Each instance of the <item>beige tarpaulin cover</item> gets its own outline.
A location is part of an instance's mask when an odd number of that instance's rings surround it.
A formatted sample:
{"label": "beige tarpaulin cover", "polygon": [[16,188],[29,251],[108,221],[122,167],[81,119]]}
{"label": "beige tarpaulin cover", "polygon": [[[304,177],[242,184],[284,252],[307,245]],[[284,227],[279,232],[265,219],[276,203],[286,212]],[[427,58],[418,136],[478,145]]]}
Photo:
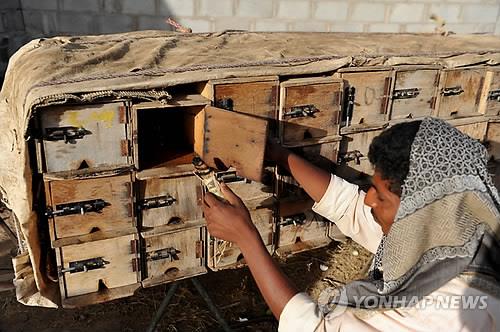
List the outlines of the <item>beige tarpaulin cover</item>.
{"label": "beige tarpaulin cover", "polygon": [[52,307],[58,304],[58,285],[46,278],[41,258],[38,231],[38,218],[33,208],[35,202],[32,187],[32,174],[27,147],[29,120],[39,106],[70,101],[84,103],[103,97],[133,96],[168,101],[168,86],[219,78],[270,75],[288,75],[318,73],[330,73],[341,67],[410,64],[439,64],[445,67],[454,67],[478,64],[497,65],[500,61],[500,38],[492,36],[453,36],[401,34],[296,33],[263,33],[227,32],[208,34],[181,34],[157,31],[146,31],[123,34],[79,37],[64,37],[34,40],[20,49],[10,60],[0,98],[0,196],[5,205],[12,210],[18,225],[20,254],[14,261],[16,276],[15,282],[18,300],[25,304]]}

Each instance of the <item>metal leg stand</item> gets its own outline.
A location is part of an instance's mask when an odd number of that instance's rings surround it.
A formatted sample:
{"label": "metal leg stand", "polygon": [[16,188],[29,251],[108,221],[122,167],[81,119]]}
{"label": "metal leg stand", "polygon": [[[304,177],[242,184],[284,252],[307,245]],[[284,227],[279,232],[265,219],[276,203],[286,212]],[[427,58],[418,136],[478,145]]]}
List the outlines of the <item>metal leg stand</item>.
{"label": "metal leg stand", "polygon": [[[209,309],[215,316],[220,325],[225,332],[230,332],[232,331],[227,323],[223,318],[221,314],[211,299],[206,291],[196,278],[190,278],[195,287],[198,292],[206,303]],[[158,323],[161,319],[169,303],[172,298],[178,287],[178,282],[174,282],[169,289],[157,312],[155,314],[147,330],[147,332],[154,332]]]}

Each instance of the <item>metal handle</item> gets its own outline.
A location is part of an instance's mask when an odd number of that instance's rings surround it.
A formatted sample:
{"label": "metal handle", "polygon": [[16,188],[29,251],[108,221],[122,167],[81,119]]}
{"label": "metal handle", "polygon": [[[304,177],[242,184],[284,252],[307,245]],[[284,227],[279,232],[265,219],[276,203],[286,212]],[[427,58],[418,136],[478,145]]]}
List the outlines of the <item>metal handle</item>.
{"label": "metal handle", "polygon": [[60,273],[67,273],[67,272],[71,273],[86,272],[92,270],[98,269],[105,268],[105,265],[109,264],[110,262],[103,259],[103,257],[95,257],[97,258],[93,258],[79,261],[70,262],[69,264],[69,268],[64,269],[60,268]]}
{"label": "metal handle", "polygon": [[338,158],[338,162],[339,164],[346,163],[351,161],[355,161],[357,165],[360,165],[360,159],[365,156],[358,150],[352,150],[354,151],[349,151],[341,155],[340,154]]}
{"label": "metal handle", "polygon": [[215,175],[217,181],[220,182],[228,183],[241,182],[245,182],[246,180],[245,178],[241,177],[236,174],[236,171],[227,171],[225,172],[217,172]]}
{"label": "metal handle", "polygon": [[215,105],[216,107],[228,110],[233,111],[234,104],[233,99],[229,98],[221,98],[223,99],[218,99],[215,103]]}
{"label": "metal handle", "polygon": [[91,132],[82,127],[79,128],[71,126],[66,126],[68,127],[45,128],[45,135],[43,138],[48,141],[53,141],[64,140],[65,143],[73,142],[77,139],[81,139],[85,136],[91,134]]}
{"label": "metal handle", "polygon": [[280,223],[280,226],[284,226],[293,225],[297,226],[298,225],[303,225],[305,222],[307,218],[305,214],[306,213],[300,213],[298,214],[286,217],[283,217],[283,218]]}
{"label": "metal handle", "polygon": [[442,95],[445,96],[454,96],[462,94],[464,91],[461,86],[454,86],[456,87],[443,88],[441,92]]}
{"label": "metal handle", "polygon": [[395,90],[393,94],[393,99],[407,99],[416,98],[420,93],[420,89],[416,88],[410,88],[406,89],[403,89]]}
{"label": "metal handle", "polygon": [[315,113],[319,112],[319,111],[314,105],[310,104],[311,105],[303,105],[291,107],[291,111],[283,113],[283,117],[289,117],[293,118],[304,117],[315,117]]}
{"label": "metal handle", "polygon": [[63,216],[68,215],[81,214],[81,215],[92,212],[101,213],[104,208],[111,205],[102,199],[98,199],[94,200],[84,201],[74,203],[60,204],[56,205],[55,210],[52,209],[52,207],[47,207],[45,214],[48,217]]}
{"label": "metal handle", "polygon": [[177,200],[172,196],[168,194],[166,195],[151,198],[143,199],[138,205],[139,210],[146,210],[150,209],[163,207],[170,206],[176,202]]}
{"label": "metal handle", "polygon": [[180,259],[178,255],[182,252],[173,247],[168,247],[168,248],[157,250],[151,253],[146,253],[147,257],[147,260],[153,260],[153,261],[157,260],[170,259],[171,261],[178,260]]}
{"label": "metal handle", "polygon": [[495,101],[500,102],[500,90],[492,90],[494,91],[490,91],[488,95],[488,100],[492,100]]}

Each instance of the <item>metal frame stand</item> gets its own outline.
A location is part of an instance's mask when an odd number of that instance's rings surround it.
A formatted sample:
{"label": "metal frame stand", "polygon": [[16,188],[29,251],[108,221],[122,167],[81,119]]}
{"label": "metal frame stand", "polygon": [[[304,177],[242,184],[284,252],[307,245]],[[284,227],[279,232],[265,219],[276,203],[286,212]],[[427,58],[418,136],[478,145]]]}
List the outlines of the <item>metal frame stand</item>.
{"label": "metal frame stand", "polygon": [[[232,331],[227,323],[223,318],[220,312],[213,302],[204,288],[199,281],[195,278],[191,278],[191,280],[196,289],[207,305],[209,309],[215,316],[220,325],[225,332],[232,332]],[[169,303],[176,291],[180,283],[176,281],[172,283],[167,293],[158,310],[155,314],[146,332],[154,332],[158,323],[159,323]]]}

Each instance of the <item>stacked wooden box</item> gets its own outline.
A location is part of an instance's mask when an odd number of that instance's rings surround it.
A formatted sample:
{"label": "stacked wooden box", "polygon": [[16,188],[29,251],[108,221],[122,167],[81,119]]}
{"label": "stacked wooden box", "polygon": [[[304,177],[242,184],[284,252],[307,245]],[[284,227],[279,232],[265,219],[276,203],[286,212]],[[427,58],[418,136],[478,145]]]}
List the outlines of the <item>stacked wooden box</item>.
{"label": "stacked wooden box", "polygon": [[[436,66],[349,67],[332,73],[298,77],[282,76],[250,77],[206,81],[172,87],[172,98],[167,103],[112,100],[99,104],[51,106],[41,110],[36,121],[38,132],[35,149],[38,168],[44,179],[46,208],[43,219],[49,223],[51,244],[56,253],[62,299],[66,306],[94,303],[130,295],[140,286],[148,287],[205,273],[208,268],[215,270],[244,266],[244,257],[236,246],[207,234],[201,204],[205,188],[193,172],[192,160],[196,153],[210,166],[219,168],[215,172],[216,179],[227,183],[244,201],[270,253],[290,254],[323,246],[330,242],[331,224],[311,211],[312,201],[284,169],[264,163],[266,138],[272,137],[312,162],[362,184],[367,184],[372,170],[367,158],[368,147],[372,139],[389,125],[426,116],[437,116],[448,120],[458,128],[482,142],[499,142],[500,72],[496,67],[481,66],[447,69]],[[500,158],[500,147],[495,143],[489,145],[494,159]]]}

